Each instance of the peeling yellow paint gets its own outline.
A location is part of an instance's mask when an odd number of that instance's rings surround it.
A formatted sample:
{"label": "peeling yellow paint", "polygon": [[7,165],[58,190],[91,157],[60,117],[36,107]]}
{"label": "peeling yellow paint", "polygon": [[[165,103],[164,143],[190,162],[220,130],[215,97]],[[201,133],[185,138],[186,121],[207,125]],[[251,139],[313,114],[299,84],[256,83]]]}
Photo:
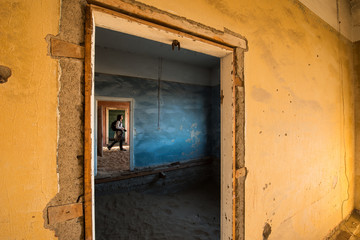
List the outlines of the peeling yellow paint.
{"label": "peeling yellow paint", "polygon": [[59,0],[36,0],[30,1],[6,0],[0,2],[0,64],[11,68],[12,74],[7,83],[0,85],[0,187],[3,191],[0,195],[0,239],[56,239],[51,231],[44,229],[43,210],[48,202],[57,192],[56,162],[57,128],[57,61],[47,56],[48,47],[45,37],[49,34],[57,35],[58,31],[60,5]]}

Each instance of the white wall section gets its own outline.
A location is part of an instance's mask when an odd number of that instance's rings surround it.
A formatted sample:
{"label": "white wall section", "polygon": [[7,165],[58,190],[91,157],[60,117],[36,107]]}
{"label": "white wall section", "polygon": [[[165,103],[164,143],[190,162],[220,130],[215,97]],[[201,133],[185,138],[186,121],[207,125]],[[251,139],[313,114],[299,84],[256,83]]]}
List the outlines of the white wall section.
{"label": "white wall section", "polygon": [[[322,19],[348,39],[352,41],[356,41],[360,40],[360,34],[358,29],[356,34],[355,28],[360,28],[354,26],[354,18],[360,19],[359,18],[360,13],[354,14],[354,6],[352,10],[353,1],[354,2],[359,0],[298,0],[303,4]],[[338,13],[339,15],[339,22],[338,19]],[[340,28],[338,27],[340,22]],[[359,12],[359,10],[356,11]]]}

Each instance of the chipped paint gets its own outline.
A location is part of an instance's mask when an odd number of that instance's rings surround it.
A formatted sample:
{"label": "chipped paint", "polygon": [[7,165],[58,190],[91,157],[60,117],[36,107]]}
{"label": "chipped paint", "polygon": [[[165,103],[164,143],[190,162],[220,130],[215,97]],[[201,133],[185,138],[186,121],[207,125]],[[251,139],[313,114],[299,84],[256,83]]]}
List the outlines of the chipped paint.
{"label": "chipped paint", "polygon": [[52,232],[44,228],[43,211],[48,202],[57,192],[56,156],[57,140],[57,93],[58,88],[57,75],[57,61],[47,56],[47,44],[45,37],[49,34],[55,35],[59,33],[60,1],[37,0],[39,1],[0,1],[0,65],[11,67],[12,75],[6,84],[0,84],[0,186],[3,192],[0,198],[0,239],[57,239]]}

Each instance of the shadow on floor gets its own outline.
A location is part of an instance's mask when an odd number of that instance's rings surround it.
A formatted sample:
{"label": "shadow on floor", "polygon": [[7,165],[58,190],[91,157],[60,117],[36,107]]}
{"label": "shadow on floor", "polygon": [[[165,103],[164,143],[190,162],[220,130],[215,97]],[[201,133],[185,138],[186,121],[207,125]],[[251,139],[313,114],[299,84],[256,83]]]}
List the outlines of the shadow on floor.
{"label": "shadow on floor", "polygon": [[117,193],[111,193],[104,195],[99,195],[95,197],[96,240],[130,239],[135,240],[155,239],[160,240],[175,239],[188,240],[194,239],[215,240],[220,239],[220,189],[218,185],[211,181],[193,183],[188,189],[180,189],[180,192],[163,190],[158,186],[150,187],[145,191],[133,191]]}

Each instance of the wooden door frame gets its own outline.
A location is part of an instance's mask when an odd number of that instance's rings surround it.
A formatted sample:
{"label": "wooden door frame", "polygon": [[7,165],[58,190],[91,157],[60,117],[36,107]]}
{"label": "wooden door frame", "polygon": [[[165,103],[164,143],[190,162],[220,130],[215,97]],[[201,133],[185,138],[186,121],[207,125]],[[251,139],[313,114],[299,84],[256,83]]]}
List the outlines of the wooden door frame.
{"label": "wooden door frame", "polygon": [[134,130],[134,108],[135,102],[133,98],[123,98],[113,97],[95,96],[96,105],[100,102],[124,102],[129,103],[129,107],[127,116],[129,121],[128,123],[127,132],[129,135],[129,141],[128,143],[130,147],[129,146],[130,161],[129,165],[131,171],[134,170],[134,146],[133,142]]}
{"label": "wooden door frame", "polygon": [[[179,38],[183,48],[194,50],[222,58],[221,59],[221,152],[221,239],[244,239],[245,195],[245,183],[246,171],[244,159],[244,135],[245,117],[243,61],[244,53],[247,49],[247,41],[241,36],[230,31],[219,31],[176,16],[172,19],[170,13],[157,11],[145,5],[141,8],[121,0],[87,0],[91,4],[86,7],[85,46],[85,108],[84,131],[84,194],[85,240],[91,240],[95,239],[94,204],[93,143],[92,139],[94,111],[94,90],[93,86],[94,76],[94,62],[95,26],[105,27],[113,30],[172,44],[168,36],[172,36],[171,41]],[[125,32],[123,26],[131,22],[136,26],[147,27],[144,31],[127,27]],[[123,25],[115,24],[117,20],[122,21]],[[223,123],[228,120],[230,124]]]}
{"label": "wooden door frame", "polygon": [[[118,100],[122,98],[113,98],[113,100],[102,100],[98,98],[100,97],[96,97],[97,103],[98,108],[103,107],[102,111],[102,116],[104,120],[102,128],[103,128],[105,124],[105,129],[102,129],[103,138],[102,141],[103,146],[105,146],[105,144],[108,144],[108,137],[109,139],[108,132],[108,128],[109,128],[107,112],[114,109],[120,110],[124,110],[125,112],[125,117],[124,115],[125,122],[125,126],[127,129],[129,125],[130,127],[130,108],[131,100],[128,101]],[[126,144],[130,144],[130,132],[128,131],[126,132],[125,133],[125,139],[124,143]]]}

